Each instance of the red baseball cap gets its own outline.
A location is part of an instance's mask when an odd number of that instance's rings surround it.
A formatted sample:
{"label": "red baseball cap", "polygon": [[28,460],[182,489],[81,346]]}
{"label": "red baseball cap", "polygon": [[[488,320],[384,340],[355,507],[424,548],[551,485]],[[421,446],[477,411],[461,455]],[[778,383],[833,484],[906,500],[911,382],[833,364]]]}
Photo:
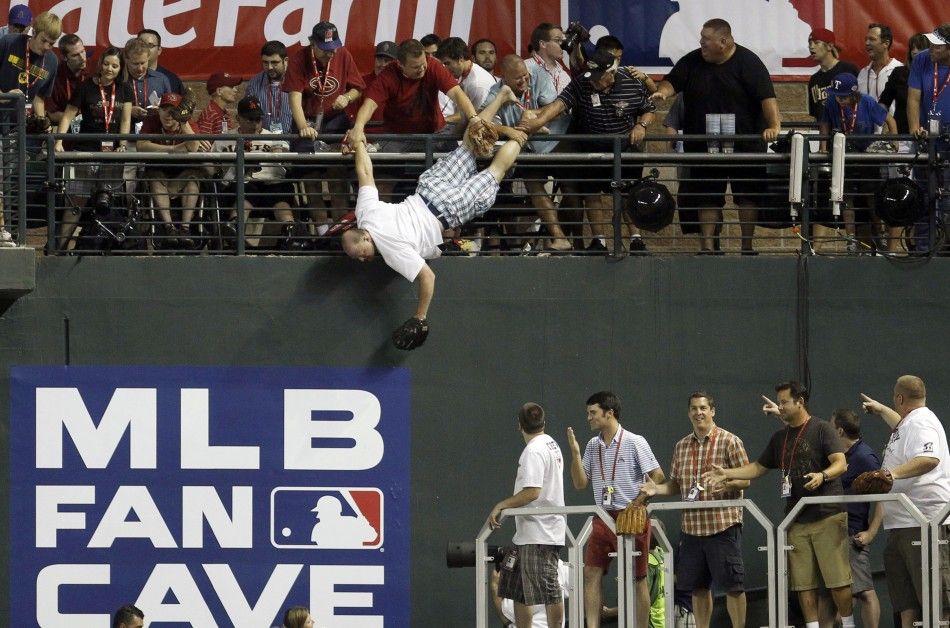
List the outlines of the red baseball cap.
{"label": "red baseball cap", "polygon": [[221,87],[236,87],[242,83],[242,79],[239,77],[233,76],[227,73],[214,73],[208,80],[206,84],[207,90],[209,94],[214,94],[217,89]]}
{"label": "red baseball cap", "polygon": [[814,29],[809,36],[809,41],[815,40],[824,42],[830,44],[835,44],[835,34],[830,30],[822,28],[820,29]]}
{"label": "red baseball cap", "polygon": [[161,107],[168,106],[177,107],[181,105],[182,101],[182,96],[176,93],[168,92],[163,94],[160,100],[159,106]]}

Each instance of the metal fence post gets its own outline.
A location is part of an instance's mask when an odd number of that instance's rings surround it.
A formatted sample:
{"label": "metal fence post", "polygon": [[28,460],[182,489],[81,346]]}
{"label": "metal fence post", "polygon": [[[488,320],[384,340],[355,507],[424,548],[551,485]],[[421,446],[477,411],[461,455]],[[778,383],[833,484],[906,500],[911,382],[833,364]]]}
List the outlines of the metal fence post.
{"label": "metal fence post", "polygon": [[942,564],[941,555],[941,548],[947,545],[948,541],[941,532],[947,519],[950,515],[950,503],[948,503],[941,510],[935,518],[930,522],[931,550],[931,564],[933,568],[930,573],[931,583],[931,597],[930,601],[934,626],[948,626],[948,621],[943,620],[943,593],[942,572],[946,567]]}
{"label": "metal fence post", "polygon": [[[583,626],[583,549],[592,531],[592,518],[588,517],[579,534],[575,538],[569,531],[567,535],[568,553],[572,571],[572,582],[576,588],[572,591],[571,608],[571,625]],[[476,628],[487,628],[489,613],[487,590],[489,580],[487,571],[490,560],[487,554],[487,540],[493,531],[486,520],[475,539],[476,598]],[[636,604],[626,598],[634,592],[635,586],[628,586],[627,571],[623,566],[624,559],[632,556],[632,552],[627,550],[628,543],[632,544],[633,540],[620,536],[618,540],[618,615],[621,628],[631,628],[635,626],[633,615]],[[611,531],[615,531],[614,521],[600,506],[569,506],[536,508],[528,507],[504,509],[501,513],[499,520],[525,515],[537,515],[560,514],[567,516],[574,515],[592,515],[599,518]],[[628,621],[624,622],[626,616]]]}
{"label": "metal fence post", "polygon": [[[819,497],[804,497],[800,499],[776,528],[777,579],[778,607],[778,628],[790,628],[788,622],[788,560],[785,552],[793,548],[787,544],[787,529],[794,522],[799,512],[806,506],[812,504],[833,504],[866,503],[893,501],[901,505],[918,523],[921,533],[922,587],[922,596],[925,600],[930,599],[930,576],[929,572],[930,556],[929,542],[927,542],[930,523],[904,493],[890,493],[881,495],[842,495]],[[923,626],[931,626],[930,604],[923,604]]]}
{"label": "metal fence post", "polygon": [[[766,552],[767,562],[768,627],[776,626],[776,584],[773,578],[775,571],[775,548],[774,525],[750,499],[735,499],[733,500],[714,500],[694,502],[675,501],[650,503],[647,510],[652,514],[661,511],[703,510],[707,509],[739,507],[743,508],[756,519],[765,532],[766,538],[766,545],[757,547],[758,551]],[[669,583],[673,582],[674,573],[673,553],[666,536],[662,534],[661,539],[665,544],[668,560],[665,566]],[[667,617],[671,616],[674,603],[674,587],[669,587],[665,590]]]}

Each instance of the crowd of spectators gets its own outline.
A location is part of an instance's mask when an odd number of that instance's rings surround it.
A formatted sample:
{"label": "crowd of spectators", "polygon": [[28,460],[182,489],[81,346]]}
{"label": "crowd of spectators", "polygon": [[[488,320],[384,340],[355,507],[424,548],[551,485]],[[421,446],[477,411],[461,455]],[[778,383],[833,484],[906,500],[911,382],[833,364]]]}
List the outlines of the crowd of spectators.
{"label": "crowd of spectators", "polygon": [[[249,140],[250,151],[312,153],[337,149],[326,141],[347,133],[356,142],[381,133],[408,136],[372,143],[372,148],[385,153],[421,152],[423,145],[409,134],[438,134],[437,151],[453,147],[469,121],[507,84],[522,101],[501,109],[498,121],[536,134],[525,150],[536,153],[611,152],[619,134],[623,151],[642,151],[659,102],[671,99],[665,126],[691,134],[717,133],[760,136],[757,141],[683,142],[684,152],[763,152],[781,133],[781,116],[770,74],[759,56],[734,40],[729,23],[715,18],[702,25],[699,48],[687,54],[657,83],[638,68],[620,65],[624,42],[608,34],[593,42],[569,40],[560,26],[542,22],[532,32],[526,57],[513,54],[499,58],[496,44],[487,38],[472,42],[432,34],[400,43],[385,41],[376,44],[373,72],[362,74],[334,24],[324,21],[313,26],[309,45],[290,52],[282,42],[268,41],[260,51],[262,70],[245,83],[240,77],[218,72],[207,79],[208,104],[199,112],[187,107],[194,99],[175,72],[161,66],[161,35],[147,28],[120,47],[108,47],[92,61],[80,36],[63,32],[60,18],[48,11],[34,17],[24,5],[11,8],[7,34],[0,38],[0,92],[23,92],[33,131],[47,123],[57,133],[203,135],[285,134],[295,136],[292,141]],[[909,39],[908,67],[889,54],[895,38],[887,24],[870,24],[865,41],[868,63],[863,68],[841,59],[834,32],[816,28],[809,38],[809,52],[819,68],[808,84],[808,109],[823,133],[854,135],[938,132],[950,122],[950,23]],[[612,163],[583,168],[569,176],[541,161],[519,166],[514,174],[542,230],[543,248],[559,253],[581,249],[602,254],[613,237]],[[282,226],[283,247],[299,251],[340,221],[353,201],[353,170],[337,164],[297,161],[292,165],[260,168],[244,175],[249,188],[245,208],[270,211]],[[160,241],[164,247],[187,249],[195,245],[192,220],[209,179],[220,178],[223,170],[184,163],[121,167],[117,160],[62,171],[75,205],[82,207],[98,185],[132,190],[141,179],[158,217]],[[683,169],[678,191],[681,230],[698,233],[700,254],[723,254],[720,238],[728,182],[740,217],[742,254],[754,255],[755,225],[770,222],[761,215],[767,177],[764,164],[725,162]],[[878,165],[850,168],[843,218],[830,226],[845,233],[848,252],[857,253],[874,242],[895,252],[904,245],[902,227],[885,229],[870,205]],[[162,141],[90,140],[69,137],[56,141],[55,151],[212,152],[213,142],[172,137]],[[396,184],[419,174],[402,163],[390,161],[380,167],[389,175],[378,183],[382,197],[389,198]],[[75,239],[80,212],[67,210],[59,221],[58,248],[68,248]],[[624,223],[625,249],[634,255],[648,252],[636,225]],[[234,218],[233,195],[215,193],[217,205]],[[639,180],[643,168],[624,165],[623,180]],[[540,133],[585,135],[586,139],[549,140]],[[871,141],[849,143],[849,149],[870,150]],[[234,118],[239,99],[250,118]],[[0,221],[0,243],[10,239]],[[278,177],[262,183],[262,172]]]}

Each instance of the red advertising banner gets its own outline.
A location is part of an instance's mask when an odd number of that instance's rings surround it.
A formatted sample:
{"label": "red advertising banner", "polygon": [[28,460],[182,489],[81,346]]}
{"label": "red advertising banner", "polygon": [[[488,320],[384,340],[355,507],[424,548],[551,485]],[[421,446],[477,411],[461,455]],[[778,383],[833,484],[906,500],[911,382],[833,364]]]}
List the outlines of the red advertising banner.
{"label": "red advertising banner", "polygon": [[[685,51],[697,47],[701,22],[714,16],[730,20],[737,42],[757,51],[776,78],[796,79],[813,73],[815,65],[807,58],[807,35],[812,28],[832,28],[844,50],[844,57],[863,67],[867,62],[863,40],[869,22],[883,22],[891,25],[896,40],[892,54],[901,60],[906,52],[906,41],[915,32],[932,30],[941,21],[937,2],[893,2],[889,0],[624,0],[374,0],[34,0],[28,3],[34,15],[48,9],[64,18],[64,32],[77,32],[88,47],[99,49],[109,45],[122,45],[144,27],[160,32],[163,46],[161,64],[179,73],[183,78],[200,80],[219,70],[247,77],[259,72],[259,50],[267,40],[279,40],[290,46],[305,45],[314,24],[322,20],[332,21],[362,70],[371,70],[374,44],[383,40],[400,41],[434,32],[444,37],[456,35],[470,42],[486,36],[497,44],[499,57],[511,52],[525,54],[531,31],[540,22],[563,24],[577,20],[592,30],[592,35],[614,34],[627,44],[624,60],[660,75]],[[0,1],[3,16],[11,4]]]}

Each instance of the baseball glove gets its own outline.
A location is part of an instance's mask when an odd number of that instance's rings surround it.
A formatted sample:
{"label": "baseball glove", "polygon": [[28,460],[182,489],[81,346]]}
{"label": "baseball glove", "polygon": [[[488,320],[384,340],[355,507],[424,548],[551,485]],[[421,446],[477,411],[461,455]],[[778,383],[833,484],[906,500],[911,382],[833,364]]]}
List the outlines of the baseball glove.
{"label": "baseball glove", "polygon": [[429,328],[426,320],[421,320],[415,317],[411,317],[392,333],[392,341],[395,347],[402,350],[412,350],[423,345],[427,337]]}
{"label": "baseball glove", "polygon": [[470,121],[467,132],[473,153],[478,157],[489,157],[493,154],[494,146],[498,139],[498,135],[492,126],[480,118],[476,117]]}
{"label": "baseball glove", "polygon": [[855,494],[884,494],[890,492],[894,481],[890,472],[884,468],[878,470],[865,472],[856,477],[853,481],[851,487]]}
{"label": "baseball glove", "polygon": [[648,519],[648,515],[645,497],[641,495],[627,505],[627,506],[618,516],[615,523],[615,527],[617,535],[638,535],[642,534],[646,531]]}
{"label": "baseball glove", "polygon": [[31,113],[27,115],[25,122],[26,130],[26,134],[44,134],[48,132],[51,126],[49,118],[45,116],[38,116]]}

